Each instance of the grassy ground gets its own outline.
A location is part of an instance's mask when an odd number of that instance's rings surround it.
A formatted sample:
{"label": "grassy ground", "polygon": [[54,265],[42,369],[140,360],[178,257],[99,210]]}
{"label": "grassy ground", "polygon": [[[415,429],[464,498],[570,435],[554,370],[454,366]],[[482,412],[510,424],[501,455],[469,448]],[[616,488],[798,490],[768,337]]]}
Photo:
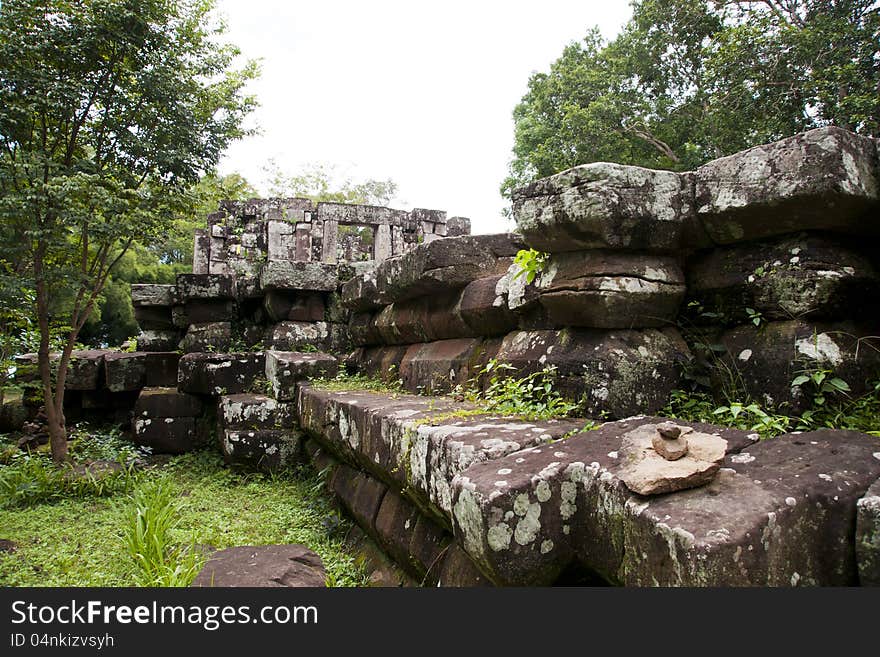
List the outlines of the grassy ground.
{"label": "grassy ground", "polygon": [[[173,458],[165,465],[134,473],[117,486],[101,491],[76,490],[50,501],[25,501],[0,498],[0,538],[16,542],[15,552],[0,552],[0,586],[133,586],[137,584],[135,563],[125,546],[124,534],[133,488],[155,478],[167,478],[180,500],[179,522],[171,534],[176,544],[222,548],[240,545],[302,543],[322,556],[327,573],[328,586],[355,586],[365,584],[366,576],[355,555],[346,549],[342,541],[347,525],[334,511],[316,473],[306,468],[276,476],[227,469],[219,455],[209,450]],[[73,454],[80,459],[111,456],[115,449],[104,433],[82,431]],[[0,477],[10,474],[23,463],[19,457],[0,467]]]}

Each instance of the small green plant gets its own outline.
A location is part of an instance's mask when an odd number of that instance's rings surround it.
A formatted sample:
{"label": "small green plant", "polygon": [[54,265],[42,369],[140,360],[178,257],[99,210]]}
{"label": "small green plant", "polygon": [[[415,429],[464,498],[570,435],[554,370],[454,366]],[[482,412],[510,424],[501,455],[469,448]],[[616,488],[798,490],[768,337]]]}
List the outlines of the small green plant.
{"label": "small green plant", "polygon": [[189,585],[203,565],[204,559],[194,548],[192,543],[186,546],[177,545],[172,540],[172,533],[179,524],[180,506],[171,483],[166,478],[158,478],[138,486],[130,498],[124,531],[126,549],[136,565],[138,583],[143,586],[153,586],[180,587]]}
{"label": "small green plant", "polygon": [[[492,359],[480,370],[465,394],[467,400],[477,404],[489,412],[521,417],[532,420],[571,416],[579,409],[578,405],[565,400],[554,388],[557,367],[550,365],[519,378],[512,374],[517,371],[514,366]],[[481,390],[478,382],[486,380],[485,390]]]}
{"label": "small green plant", "polygon": [[749,307],[745,307],[745,311],[751,323],[758,327],[765,322],[765,318],[761,312]]}
{"label": "small green plant", "polygon": [[791,383],[791,387],[803,390],[811,400],[813,407],[822,407],[831,396],[842,396],[847,397],[851,389],[847,382],[840,378],[833,375],[832,371],[828,369],[803,370]]}
{"label": "small green plant", "polygon": [[545,268],[550,255],[531,248],[527,250],[519,250],[514,259],[514,263],[520,267],[514,276],[515,279],[525,275],[526,283],[531,284],[539,273]]}

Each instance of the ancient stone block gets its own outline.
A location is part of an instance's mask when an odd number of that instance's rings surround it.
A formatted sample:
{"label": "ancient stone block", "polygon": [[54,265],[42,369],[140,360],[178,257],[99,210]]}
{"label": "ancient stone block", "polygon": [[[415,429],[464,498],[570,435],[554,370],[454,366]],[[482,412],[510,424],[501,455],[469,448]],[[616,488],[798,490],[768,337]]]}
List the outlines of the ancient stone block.
{"label": "ancient stone block", "polygon": [[609,163],[597,162],[576,167],[517,189],[513,193],[513,211],[519,231],[528,245],[541,251],[555,252],[594,249],[671,250],[680,246],[683,227],[693,213],[692,197],[686,180],[677,173]]}
{"label": "ancient stone block", "polygon": [[211,238],[205,229],[196,229],[194,232],[194,244],[192,273],[197,274],[208,274],[210,265],[210,252]]}
{"label": "ancient stone block", "polygon": [[611,331],[592,329],[567,329],[560,331],[516,331],[505,336],[496,357],[499,362],[511,364],[517,369],[509,375],[521,377],[550,365],[556,367],[554,389],[565,398],[582,403],[582,411],[593,418],[604,412],[618,418],[657,411],[665,405],[672,390],[680,387],[683,366],[692,358],[689,350],[676,329],[617,330]]}
{"label": "ancient stone block", "polygon": [[265,354],[265,374],[272,387],[275,398],[281,401],[294,400],[296,396],[296,383],[310,378],[331,378],[337,375],[338,363],[337,359],[327,354],[268,350]]}
{"label": "ancient stone block", "polygon": [[216,274],[177,274],[177,295],[181,301],[187,301],[193,299],[232,299],[235,295],[234,277],[232,275]]}
{"label": "ancient stone block", "polygon": [[[809,406],[814,392],[809,383],[793,387],[793,380],[801,374],[827,369],[848,384],[854,397],[867,392],[866,383],[880,376],[880,347],[875,326],[850,322],[816,323],[793,321],[763,323],[758,327],[751,325],[741,326],[724,332],[718,341],[728,352],[721,357],[728,371],[734,373],[747,395],[770,407],[785,405],[789,411],[797,412]],[[719,383],[723,383],[724,368],[713,368],[712,375]]]}
{"label": "ancient stone block", "polygon": [[169,306],[174,305],[176,298],[175,285],[167,284],[131,284],[131,294],[132,304],[134,307]]}
{"label": "ancient stone block", "polygon": [[[857,514],[855,544],[855,548],[858,568],[859,584],[863,586],[880,586],[880,480],[877,480],[857,502]],[[880,460],[880,442],[877,443],[877,451],[872,454],[873,458]]]}
{"label": "ancient stone block", "polygon": [[353,345],[360,346],[366,346],[382,344],[382,337],[376,324],[374,315],[367,313],[354,313],[349,321],[348,326],[349,337]]}
{"label": "ancient stone block", "polygon": [[179,346],[181,336],[179,332],[174,330],[144,330],[136,337],[136,346],[138,351],[169,351],[176,350]]}
{"label": "ancient stone block", "polygon": [[718,248],[701,252],[688,262],[688,294],[693,303],[689,317],[696,322],[733,325],[747,323],[752,320],[745,308],[758,312],[766,320],[841,318],[851,316],[852,308],[860,308],[859,317],[880,310],[880,278],[871,260],[845,241],[825,236],[801,234],[754,243]]}
{"label": "ancient stone block", "polygon": [[468,284],[461,293],[458,309],[462,319],[467,326],[481,336],[498,336],[503,335],[517,328],[517,317],[508,309],[506,289],[498,284],[504,276],[497,275],[478,279]]}
{"label": "ancient stone block", "polygon": [[98,350],[81,350],[72,352],[65,384],[65,390],[96,390],[103,382],[104,357],[112,351],[99,348]]}
{"label": "ancient stone block", "polygon": [[174,387],[156,387],[152,388],[143,388],[140,392],[134,407],[135,415],[144,418],[184,417],[196,417],[201,415],[203,408],[201,400],[197,396],[180,392]]}
{"label": "ancient stone block", "polygon": [[145,386],[150,387],[163,387],[174,386],[177,381],[178,364],[181,357],[179,353],[175,352],[146,352],[145,377]]}
{"label": "ancient stone block", "polygon": [[409,346],[399,366],[399,376],[406,390],[428,394],[441,394],[449,392],[458,385],[466,386],[471,378],[485,365],[492,354],[488,354],[481,339],[466,338],[445,340]]}
{"label": "ancient stone block", "polygon": [[218,421],[222,427],[229,428],[256,430],[272,429],[285,430],[289,429],[295,422],[293,410],[290,404],[278,401],[274,398],[263,394],[247,393],[241,393],[221,396],[218,401]]}
{"label": "ancient stone block", "polygon": [[446,226],[446,237],[454,237],[471,234],[471,223],[469,218],[456,216],[448,219]]}
{"label": "ancient stone block", "polygon": [[235,318],[236,314],[236,308],[234,302],[227,300],[206,300],[199,299],[186,302],[181,306],[175,307],[178,313],[184,313],[187,326],[191,324],[205,324],[215,322],[228,322]]}
{"label": "ancient stone block", "polygon": [[320,557],[314,552],[301,545],[263,545],[234,547],[214,552],[211,557],[193,581],[192,587],[324,587],[326,576]]}
{"label": "ancient stone block", "polygon": [[291,465],[298,461],[301,453],[300,433],[293,427],[285,429],[249,429],[239,428],[222,430],[220,436],[221,449],[225,462],[229,464],[244,464],[270,471],[276,471]]}
{"label": "ancient stone block", "polygon": [[703,165],[695,171],[695,203],[698,216],[712,240],[720,244],[756,239],[804,230],[824,230],[867,235],[878,235],[880,224],[867,218],[869,211],[876,212],[880,201],[880,184],[875,146],[870,139],[830,126],[813,130],[773,143],[756,147]]}
{"label": "ancient stone block", "polygon": [[339,280],[336,265],[316,262],[300,262],[270,261],[263,267],[260,277],[261,288],[268,290],[278,289],[334,292],[339,284]]}
{"label": "ancient stone block", "polygon": [[111,352],[104,355],[105,377],[106,386],[110,392],[118,392],[139,390],[146,385],[146,372],[147,354],[143,352]]}
{"label": "ancient stone block", "polygon": [[345,306],[355,312],[366,312],[384,307],[387,300],[380,297],[376,285],[376,268],[370,268],[362,274],[348,279],[341,287],[342,301]]}
{"label": "ancient stone block", "polygon": [[338,353],[346,351],[348,343],[348,337],[345,325],[335,324],[329,324],[325,322],[300,322],[286,321],[270,326],[266,332],[264,343],[267,348],[283,351],[295,351],[303,349],[314,349]]}
{"label": "ancient stone block", "polygon": [[367,533],[375,536],[374,524],[383,498],[387,490],[386,486],[376,479],[344,465],[339,465],[331,483],[331,488],[354,519]]}
{"label": "ancient stone block", "polygon": [[451,294],[435,295],[390,304],[377,313],[374,320],[375,327],[383,344],[410,344],[445,339],[476,337],[480,333],[469,327],[463,320],[458,308],[459,296],[456,292]]}
{"label": "ancient stone block", "polygon": [[390,258],[379,264],[376,273],[376,283],[379,301],[386,303],[402,301],[422,296],[461,289],[476,278],[503,273],[508,267],[512,257],[524,246],[517,234],[497,234],[440,239],[419,246],[404,255]]}
{"label": "ancient stone block", "polygon": [[223,353],[228,350],[232,341],[232,335],[231,322],[215,322],[190,325],[182,341],[182,348],[185,353],[214,351]]}
{"label": "ancient stone block", "polygon": [[420,514],[417,508],[404,498],[390,489],[384,496],[375,521],[375,532],[386,552],[403,568],[424,585],[434,585],[438,579],[443,555],[449,541],[448,537],[442,529]]}
{"label": "ancient stone block", "polygon": [[546,311],[549,321],[556,326],[575,326],[605,328],[638,328],[670,325],[674,322],[685,293],[684,275],[676,259],[671,257],[624,254],[606,251],[580,251],[552,255],[548,264],[534,282],[539,294],[539,301]]}
{"label": "ancient stone block", "polygon": [[261,353],[220,354],[216,353],[188,353],[180,358],[178,373],[178,388],[184,392],[217,396],[245,392],[253,386],[255,381],[263,376],[265,367],[265,356]]}
{"label": "ancient stone block", "polygon": [[443,587],[475,587],[492,586],[492,582],[480,570],[473,562],[464,550],[455,543],[450,544],[445,556],[437,585]]}
{"label": "ancient stone block", "polygon": [[134,309],[134,316],[140,328],[145,331],[154,330],[162,331],[167,330],[172,330],[176,325],[173,320],[173,311],[172,307],[162,306],[136,306]]}
{"label": "ancient stone block", "polygon": [[195,419],[191,417],[148,417],[136,416],[133,421],[133,439],[136,444],[150,448],[157,453],[180,454],[195,450],[203,445],[196,431]]}
{"label": "ancient stone block", "polygon": [[268,260],[274,260],[291,261],[295,259],[296,253],[295,225],[287,221],[273,220],[267,221],[268,247]]}
{"label": "ancient stone block", "polygon": [[377,378],[389,382],[398,382],[400,375],[400,368],[402,360],[411,346],[380,346],[358,350],[353,361],[353,365],[357,370],[372,378]]}
{"label": "ancient stone block", "polygon": [[[855,550],[849,537],[855,529],[855,503],[880,471],[880,460],[867,458],[872,443],[863,433],[826,431],[787,435],[752,445],[736,454],[729,440],[727,465],[705,486],[648,499],[630,492],[620,479],[620,448],[627,433],[657,418],[632,418],[550,445],[527,449],[493,462],[472,466],[455,481],[454,515],[456,532],[469,555],[499,584],[552,584],[566,566],[576,561],[613,583],[636,586],[829,585],[855,582]],[[731,432],[703,425],[693,429],[726,438]]]}

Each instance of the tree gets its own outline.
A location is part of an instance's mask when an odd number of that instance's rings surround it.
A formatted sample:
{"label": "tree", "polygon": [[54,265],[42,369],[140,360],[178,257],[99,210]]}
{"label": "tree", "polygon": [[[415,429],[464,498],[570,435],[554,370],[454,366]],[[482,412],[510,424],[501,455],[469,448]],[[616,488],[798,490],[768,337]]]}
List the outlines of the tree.
{"label": "tree", "polygon": [[386,206],[390,205],[397,195],[397,184],[390,179],[382,180],[369,179],[362,182],[354,182],[350,176],[341,176],[334,165],[323,163],[311,163],[294,175],[286,175],[273,159],[264,168],[269,189],[269,195],[275,197],[301,197],[319,201]]}
{"label": "tree", "polygon": [[880,2],[872,0],[636,0],[632,17],[616,39],[605,44],[595,29],[580,43],[569,44],[548,72],[531,76],[526,94],[514,110],[515,141],[509,176],[501,188],[505,196],[518,185],[585,162],[606,161],[677,170],[687,169],[750,146],[779,139],[809,128],[832,124],[871,136],[880,136]]}
{"label": "tree", "polygon": [[[254,62],[233,69],[238,50],[220,41],[224,27],[212,17],[213,0],[6,0],[0,6],[0,218],[3,224],[1,260],[9,261],[33,288],[40,339],[38,360],[53,459],[60,461],[67,457],[67,436],[63,408],[65,384],[71,353],[113,270],[134,244],[157,241],[176,213],[185,206],[185,189],[215,165],[226,144],[244,134],[241,124],[255,102],[244,93],[244,84],[258,73]],[[49,358],[52,329],[59,324],[65,328],[63,346],[54,372]],[[53,294],[66,288],[72,298],[64,318],[52,314]]]}

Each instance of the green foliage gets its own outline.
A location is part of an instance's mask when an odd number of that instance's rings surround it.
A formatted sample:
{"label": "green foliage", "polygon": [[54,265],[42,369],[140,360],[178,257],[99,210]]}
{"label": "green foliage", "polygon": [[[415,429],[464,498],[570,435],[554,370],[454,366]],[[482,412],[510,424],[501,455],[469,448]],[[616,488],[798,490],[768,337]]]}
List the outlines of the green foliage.
{"label": "green foliage", "polygon": [[[317,474],[307,467],[269,475],[246,469],[232,471],[225,467],[220,454],[205,451],[172,458],[168,465],[143,471],[137,475],[138,489],[160,479],[174,503],[179,504],[176,524],[164,532],[164,543],[169,550],[189,549],[193,542],[222,549],[230,546],[294,543],[305,544],[320,555],[328,573],[327,584],[339,586],[366,585],[366,575],[357,556],[345,546],[344,537],[351,524],[338,515]],[[130,488],[107,497],[64,497],[45,503],[7,509],[0,507],[0,523],[4,538],[17,542],[16,552],[0,553],[0,586],[134,586],[142,581],[143,573],[132,558],[124,536],[131,525],[133,506]],[[178,569],[177,583],[184,583],[188,575],[175,559],[166,559],[171,573]],[[109,454],[117,438],[106,436],[88,449],[107,449]],[[71,452],[77,453],[74,440]]]}
{"label": "green foliage", "polygon": [[[134,243],[150,244],[164,235],[175,216],[187,207],[186,190],[216,164],[225,146],[245,133],[240,124],[255,104],[243,88],[258,72],[253,62],[233,69],[238,50],[217,40],[224,29],[212,18],[213,0],[101,0],[75,4],[60,0],[7,0],[0,7],[0,262],[18,262],[11,274],[35,292],[33,311],[40,332],[41,354],[47,350],[53,323],[67,325],[67,339],[58,364],[58,379],[46,405],[54,458],[62,461],[66,452],[63,416],[64,374],[71,349],[93,314],[113,271]],[[123,290],[110,288],[118,301]]]}
{"label": "green foliage", "polygon": [[519,250],[514,259],[514,263],[518,265],[519,269],[514,276],[514,279],[524,276],[527,284],[531,284],[539,273],[545,268],[550,255],[531,248],[527,250]]}
{"label": "green foliage", "polygon": [[505,195],[521,184],[586,162],[605,161],[676,170],[691,169],[711,159],[828,123],[873,136],[880,135],[880,104],[876,101],[880,74],[880,4],[875,0],[805,0],[753,2],[746,0],[635,0],[631,19],[615,39],[607,44],[593,28],[581,42],[568,44],[548,72],[534,73],[522,101],[514,108],[515,139],[509,177],[501,187]]}
{"label": "green foliage", "polygon": [[34,455],[20,454],[0,469],[0,505],[9,508],[26,506],[60,500],[110,496],[129,489],[134,481],[131,467],[123,464],[121,471],[96,474],[87,469],[80,472],[75,471],[70,465],[55,466],[44,454]]}
{"label": "green foliage", "polygon": [[851,389],[848,383],[838,377],[834,377],[831,369],[811,369],[799,374],[791,383],[791,388],[800,388],[805,391],[811,400],[812,405],[820,407],[825,405],[827,397],[835,395],[842,395],[847,396]]}
{"label": "green foliage", "polygon": [[136,565],[136,577],[139,585],[146,586],[182,587],[190,584],[204,563],[204,557],[196,551],[193,544],[182,546],[173,543],[171,534],[180,524],[181,505],[170,482],[162,477],[138,485],[129,500],[124,533],[126,549]]}
{"label": "green foliage", "polygon": [[[548,366],[519,378],[512,374],[517,371],[512,365],[492,359],[480,370],[469,388],[465,393],[465,398],[489,412],[520,417],[530,420],[542,420],[558,417],[569,417],[577,411],[578,406],[563,399],[554,389],[556,370],[555,366]],[[485,380],[485,389],[478,383]]]}
{"label": "green foliage", "polygon": [[323,163],[312,163],[303,167],[300,172],[288,176],[273,159],[264,169],[267,178],[270,196],[281,197],[300,197],[318,201],[387,206],[395,199],[398,190],[395,182],[390,179],[382,180],[369,179],[361,182],[355,182],[350,176],[339,173],[335,165]]}
{"label": "green foliage", "polygon": [[329,378],[324,377],[312,379],[310,384],[318,388],[331,391],[358,390],[396,394],[404,393],[402,381],[396,375],[396,369],[392,366],[387,372],[385,377],[375,377],[360,373],[350,373],[344,365],[335,377]]}

